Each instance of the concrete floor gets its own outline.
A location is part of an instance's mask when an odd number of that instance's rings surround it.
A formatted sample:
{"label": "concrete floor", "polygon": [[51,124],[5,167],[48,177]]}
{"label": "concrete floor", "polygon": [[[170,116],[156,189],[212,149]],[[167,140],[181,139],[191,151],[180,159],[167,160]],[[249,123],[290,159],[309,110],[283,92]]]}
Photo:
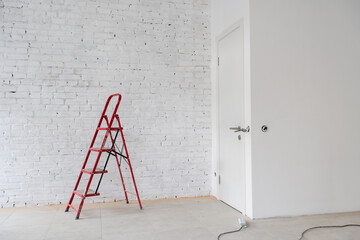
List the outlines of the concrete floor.
{"label": "concrete floor", "polygon": [[[124,240],[166,240],[171,239],[178,240],[216,240],[219,233],[226,231],[237,229],[239,225],[237,220],[241,214],[223,203],[213,198],[206,197],[202,198],[189,198],[166,200],[143,201],[144,209],[140,211],[135,201],[127,206],[124,202],[85,204],[80,220],[75,220],[75,211],[64,212],[65,205],[0,209],[0,240],[65,239],[98,239],[105,240],[109,239]],[[248,240],[295,240],[299,239],[301,232],[309,227],[320,225],[341,225],[351,223],[360,224],[360,212],[355,213],[333,214],[271,219],[248,221],[248,228],[234,234],[222,236],[221,240],[239,239]],[[328,240],[337,239],[341,240],[354,239],[360,239],[360,226],[340,229],[321,229],[310,232],[305,236],[304,240],[324,239]]]}

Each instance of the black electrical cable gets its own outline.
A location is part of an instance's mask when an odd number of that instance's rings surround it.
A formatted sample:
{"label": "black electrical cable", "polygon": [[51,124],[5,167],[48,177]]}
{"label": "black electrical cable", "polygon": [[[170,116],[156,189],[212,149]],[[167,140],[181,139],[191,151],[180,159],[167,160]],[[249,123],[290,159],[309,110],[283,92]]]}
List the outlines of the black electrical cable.
{"label": "black electrical cable", "polygon": [[329,228],[337,228],[352,227],[360,227],[360,224],[348,224],[344,225],[340,225],[336,226],[338,225],[330,226],[318,226],[309,228],[302,232],[301,237],[300,236],[299,240],[302,240],[306,232],[307,232],[314,229]]}
{"label": "black electrical cable", "polygon": [[218,240],[219,240],[222,235],[233,233],[241,231],[243,228],[243,226],[241,227],[237,230],[226,232],[222,233],[218,235]]}

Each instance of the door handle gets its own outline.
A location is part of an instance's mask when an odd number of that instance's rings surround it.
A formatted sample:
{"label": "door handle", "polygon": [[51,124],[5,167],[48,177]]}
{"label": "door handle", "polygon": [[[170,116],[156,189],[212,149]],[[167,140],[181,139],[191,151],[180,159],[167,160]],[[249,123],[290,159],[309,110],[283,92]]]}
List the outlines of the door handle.
{"label": "door handle", "polygon": [[246,128],[242,128],[239,126],[237,127],[230,127],[230,130],[234,130],[234,132],[241,132],[239,131],[245,132],[249,132],[250,131],[250,127],[248,125]]}
{"label": "door handle", "polygon": [[241,127],[239,126],[237,127],[231,127],[228,129],[233,130],[236,132],[237,132],[241,131]]}

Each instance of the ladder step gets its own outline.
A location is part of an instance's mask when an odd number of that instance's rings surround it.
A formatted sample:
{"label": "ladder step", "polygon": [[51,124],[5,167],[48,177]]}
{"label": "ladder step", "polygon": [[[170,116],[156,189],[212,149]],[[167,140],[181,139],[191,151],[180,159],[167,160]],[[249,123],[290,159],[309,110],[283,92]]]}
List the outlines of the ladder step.
{"label": "ladder step", "polygon": [[110,148],[102,148],[104,149],[96,148],[91,148],[88,150],[98,152],[109,152],[110,150]]}
{"label": "ladder step", "polygon": [[[95,172],[91,172],[94,170],[91,168],[82,169],[82,172],[89,174],[101,174],[103,171],[103,167],[99,167],[101,168],[96,168]],[[106,171],[105,169],[104,173],[108,173],[107,169]]]}
{"label": "ladder step", "polygon": [[[108,130],[109,128],[106,128],[101,127],[97,128],[97,130]],[[113,131],[119,130],[121,128],[110,128],[110,130]]]}
{"label": "ladder step", "polygon": [[[101,193],[96,193],[95,195],[95,191],[91,189],[89,189],[85,197],[99,196],[100,194]],[[80,197],[84,197],[84,194],[85,190],[78,190],[74,191],[74,193],[75,194]]]}

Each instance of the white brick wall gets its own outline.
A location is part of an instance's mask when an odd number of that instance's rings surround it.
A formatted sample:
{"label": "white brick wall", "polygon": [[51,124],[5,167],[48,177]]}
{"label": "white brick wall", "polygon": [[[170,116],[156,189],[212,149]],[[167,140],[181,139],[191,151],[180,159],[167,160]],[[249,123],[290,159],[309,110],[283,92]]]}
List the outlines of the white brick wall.
{"label": "white brick wall", "polygon": [[[210,107],[210,79],[209,72],[210,58],[209,7],[206,0],[60,0],[53,1],[40,0],[0,0],[0,207],[66,203],[72,191],[103,107],[108,95],[118,92],[123,95],[120,111],[141,199],[210,195],[211,150]],[[100,189],[101,196],[87,201],[124,200],[119,175],[112,160]],[[125,180],[129,184],[128,175]]]}

